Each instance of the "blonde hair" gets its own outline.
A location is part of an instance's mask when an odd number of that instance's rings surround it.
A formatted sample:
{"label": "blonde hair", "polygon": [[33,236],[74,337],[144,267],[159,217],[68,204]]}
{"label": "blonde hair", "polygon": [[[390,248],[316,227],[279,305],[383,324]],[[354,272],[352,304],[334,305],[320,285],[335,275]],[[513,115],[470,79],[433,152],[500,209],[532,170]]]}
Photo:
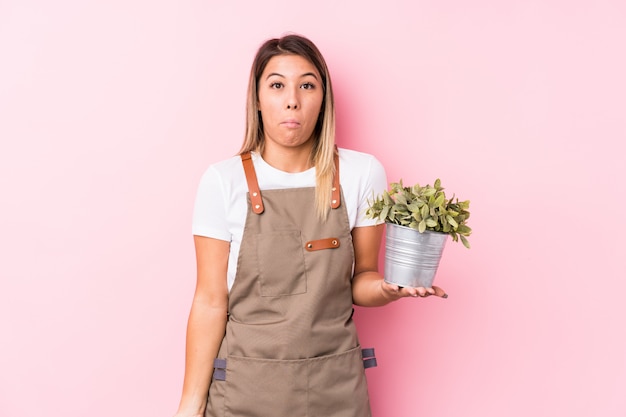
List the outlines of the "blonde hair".
{"label": "blonde hair", "polygon": [[324,93],[322,108],[313,133],[314,142],[310,159],[311,164],[316,170],[316,182],[315,199],[316,213],[321,220],[326,220],[330,208],[331,198],[332,181],[335,174],[334,157],[336,152],[335,143],[335,118],[334,99],[330,75],[325,60],[316,46],[308,39],[299,35],[292,34],[279,38],[267,40],[257,52],[251,69],[248,88],[246,109],[247,115],[245,137],[239,154],[251,151],[263,153],[265,143],[264,138],[263,122],[259,115],[258,100],[258,82],[267,64],[272,57],[280,55],[297,55],[306,59],[314,65],[321,76]]}

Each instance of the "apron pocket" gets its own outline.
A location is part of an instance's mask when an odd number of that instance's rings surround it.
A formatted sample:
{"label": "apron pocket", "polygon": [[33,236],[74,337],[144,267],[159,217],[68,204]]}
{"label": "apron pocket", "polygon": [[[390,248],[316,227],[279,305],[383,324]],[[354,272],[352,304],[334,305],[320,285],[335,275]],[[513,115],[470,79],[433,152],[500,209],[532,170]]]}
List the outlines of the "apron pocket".
{"label": "apron pocket", "polygon": [[301,294],[306,292],[307,288],[305,265],[302,239],[299,231],[292,230],[263,233],[256,236],[257,244],[257,262],[259,271],[260,287],[261,296],[271,297],[276,296]]}
{"label": "apron pocket", "polygon": [[364,369],[363,358],[360,346],[347,352],[310,360],[308,372],[309,376],[309,404],[310,416],[357,417],[366,417],[371,416],[367,385]]}
{"label": "apron pocket", "polygon": [[306,362],[296,361],[268,360],[229,356],[227,360],[227,376],[224,382],[226,386],[225,407],[225,417],[244,417],[292,416],[294,417],[307,416],[307,391]]}

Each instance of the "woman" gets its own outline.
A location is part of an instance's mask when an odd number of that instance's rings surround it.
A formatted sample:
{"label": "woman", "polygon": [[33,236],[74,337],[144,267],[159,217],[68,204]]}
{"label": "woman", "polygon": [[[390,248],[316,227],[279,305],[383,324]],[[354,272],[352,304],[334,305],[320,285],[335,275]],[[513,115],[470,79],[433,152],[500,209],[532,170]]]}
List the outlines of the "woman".
{"label": "woman", "polygon": [[352,305],[380,306],[405,296],[421,297],[445,294],[438,288],[403,288],[383,282],[377,263],[383,226],[364,218],[368,198],[386,188],[385,173],[380,163],[370,155],[336,148],[333,93],[327,66],[316,46],[303,36],[290,35],[263,43],[253,63],[248,87],[246,136],[240,155],[209,167],[199,186],[193,228],[197,260],[197,286],[188,323],[186,367],[182,398],[177,416],[290,416],[368,417],[370,413],[363,358],[352,319]]}

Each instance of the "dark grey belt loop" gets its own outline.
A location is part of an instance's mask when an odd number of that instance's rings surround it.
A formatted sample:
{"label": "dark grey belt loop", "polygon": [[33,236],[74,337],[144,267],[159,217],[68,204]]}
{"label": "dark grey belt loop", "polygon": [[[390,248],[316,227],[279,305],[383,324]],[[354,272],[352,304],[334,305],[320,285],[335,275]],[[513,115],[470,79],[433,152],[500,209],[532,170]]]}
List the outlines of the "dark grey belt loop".
{"label": "dark grey belt loop", "polygon": [[375,357],[375,352],[374,348],[364,348],[366,349],[362,349],[362,354],[364,366],[365,369],[378,366],[377,365],[377,361]]}
{"label": "dark grey belt loop", "polygon": [[221,381],[225,381],[226,379],[226,367],[227,363],[226,359],[216,358],[214,361],[214,366],[213,379],[216,380]]}

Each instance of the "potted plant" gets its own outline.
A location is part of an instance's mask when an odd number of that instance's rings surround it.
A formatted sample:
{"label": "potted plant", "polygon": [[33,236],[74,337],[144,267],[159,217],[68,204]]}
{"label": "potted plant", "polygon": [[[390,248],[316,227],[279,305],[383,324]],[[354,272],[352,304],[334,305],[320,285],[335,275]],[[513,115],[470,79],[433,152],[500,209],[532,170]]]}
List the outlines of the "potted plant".
{"label": "potted plant", "polygon": [[374,198],[366,213],[367,217],[380,219],[386,223],[385,281],[404,287],[431,287],[435,276],[448,235],[456,242],[460,240],[465,247],[470,248],[467,238],[471,233],[471,228],[466,224],[469,217],[469,201],[460,201],[453,196],[449,200],[441,186],[441,182],[438,178],[433,185],[421,186],[417,184],[410,187],[403,186],[402,181],[390,184],[390,190]]}

